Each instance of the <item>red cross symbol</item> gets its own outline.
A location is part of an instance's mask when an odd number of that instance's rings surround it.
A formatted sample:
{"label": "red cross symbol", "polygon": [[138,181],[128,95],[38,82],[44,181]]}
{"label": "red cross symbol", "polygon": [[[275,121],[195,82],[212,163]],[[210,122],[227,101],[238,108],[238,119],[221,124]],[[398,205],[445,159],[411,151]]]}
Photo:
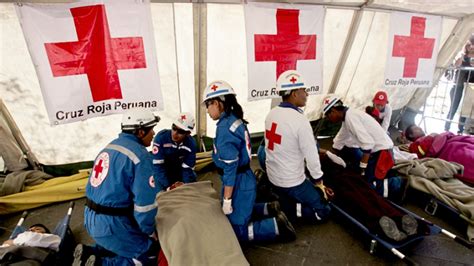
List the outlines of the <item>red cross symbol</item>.
{"label": "red cross symbol", "polygon": [[324,100],[324,104],[328,104],[330,102],[329,99],[330,98],[328,98]]}
{"label": "red cross symbol", "polygon": [[255,59],[257,62],[264,61],[277,61],[277,69],[276,73],[277,79],[285,70],[296,70],[297,60],[301,60],[316,59],[316,35],[299,35],[299,10],[285,9],[277,9],[276,17],[277,23],[277,35],[257,34],[254,36],[255,48]]}
{"label": "red cross symbol", "polygon": [[274,143],[279,144],[281,144],[281,140],[282,136],[277,134],[276,133],[277,124],[276,123],[272,123],[271,128],[270,130],[266,130],[265,132],[265,136],[268,140],[268,149],[273,151],[274,147]]}
{"label": "red cross symbol", "polygon": [[293,76],[290,80],[293,84],[298,80]]}
{"label": "red cross symbol", "polygon": [[214,91],[217,91],[215,90],[219,87],[218,86],[214,84],[210,89]]}
{"label": "red cross symbol", "polygon": [[181,120],[185,120],[186,119],[186,115],[181,115]]}
{"label": "red cross symbol", "polygon": [[44,43],[54,78],[56,77],[83,74],[87,74],[88,79],[92,96],[94,102],[110,99],[122,99],[122,94],[117,70],[126,69],[146,68],[146,64],[144,48],[142,37],[133,37],[111,38],[106,14],[104,5],[95,5],[73,8],[70,9],[73,16],[77,34],[78,41],[74,42]]}
{"label": "red cross symbol", "polygon": [[435,40],[434,38],[424,38],[426,18],[413,16],[411,20],[411,25],[410,36],[406,36],[394,35],[394,42],[392,56],[397,57],[405,57],[404,68],[403,77],[416,77],[419,59],[422,58],[432,58],[432,54],[434,46]]}
{"label": "red cross symbol", "polygon": [[94,170],[95,174],[94,178],[98,178],[101,173],[103,169],[102,164],[103,160],[99,160],[98,164],[94,166]]}

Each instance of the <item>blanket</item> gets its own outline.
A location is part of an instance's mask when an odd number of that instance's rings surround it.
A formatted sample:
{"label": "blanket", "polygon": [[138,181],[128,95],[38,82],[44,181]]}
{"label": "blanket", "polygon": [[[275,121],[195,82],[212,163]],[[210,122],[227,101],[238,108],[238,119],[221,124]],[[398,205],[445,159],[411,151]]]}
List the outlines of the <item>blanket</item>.
{"label": "blanket", "polygon": [[157,230],[161,247],[169,265],[249,265],[242,252],[241,248],[227,217],[222,212],[219,198],[210,181],[205,181],[183,185],[173,190],[160,192],[157,196],[158,213],[156,217]]}
{"label": "blanket", "polygon": [[419,138],[410,145],[410,152],[417,153],[419,158],[423,158],[427,157],[443,159],[444,160],[458,163],[464,166],[463,176],[470,182],[474,182],[474,136],[463,136],[455,135],[449,132],[438,134],[434,134]]}
{"label": "blanket", "polygon": [[469,241],[474,242],[474,188],[468,186],[453,176],[463,171],[463,166],[457,163],[449,162],[441,159],[431,158],[425,158],[419,160],[403,161],[398,163],[393,167],[401,174],[408,176],[410,186],[416,189],[432,195],[443,202],[459,211],[462,218],[468,222],[467,234]]}
{"label": "blanket", "polygon": [[41,184],[47,180],[54,177],[50,175],[38,170],[20,170],[11,173],[6,176],[6,178],[0,178],[0,197],[3,196],[18,193],[24,190],[26,186],[33,186]]}

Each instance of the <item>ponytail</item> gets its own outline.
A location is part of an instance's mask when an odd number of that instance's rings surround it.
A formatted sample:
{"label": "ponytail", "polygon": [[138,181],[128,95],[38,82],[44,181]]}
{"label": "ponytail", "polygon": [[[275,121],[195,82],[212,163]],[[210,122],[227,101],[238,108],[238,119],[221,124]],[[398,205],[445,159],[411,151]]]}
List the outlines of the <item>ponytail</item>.
{"label": "ponytail", "polygon": [[248,124],[248,120],[247,122],[243,117],[244,115],[242,107],[241,107],[237,101],[236,97],[232,94],[230,94],[223,96],[225,97],[224,104],[224,111],[225,111],[227,115],[234,114],[237,118],[242,120],[245,124]]}

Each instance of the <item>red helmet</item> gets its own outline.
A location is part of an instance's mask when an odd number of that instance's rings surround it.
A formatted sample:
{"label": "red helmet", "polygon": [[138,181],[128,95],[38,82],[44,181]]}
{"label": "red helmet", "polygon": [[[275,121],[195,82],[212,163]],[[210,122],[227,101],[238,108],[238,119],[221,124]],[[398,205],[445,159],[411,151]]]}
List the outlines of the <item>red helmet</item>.
{"label": "red helmet", "polygon": [[373,99],[373,103],[376,104],[384,105],[388,103],[388,97],[386,92],[384,91],[378,91],[375,95]]}

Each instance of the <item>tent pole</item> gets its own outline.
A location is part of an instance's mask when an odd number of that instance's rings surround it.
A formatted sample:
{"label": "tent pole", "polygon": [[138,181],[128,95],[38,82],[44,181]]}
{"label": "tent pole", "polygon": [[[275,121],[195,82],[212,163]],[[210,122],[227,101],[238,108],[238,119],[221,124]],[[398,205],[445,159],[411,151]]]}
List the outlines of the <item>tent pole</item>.
{"label": "tent pole", "polygon": [[8,126],[12,132],[15,139],[19,145],[23,153],[26,157],[31,167],[36,170],[41,169],[40,165],[38,160],[31,150],[25,139],[23,138],[22,134],[8,110],[2,99],[0,99],[0,112],[3,116]]}
{"label": "tent pole", "polygon": [[201,147],[203,151],[206,151],[203,138],[206,132],[206,108],[201,104],[203,92],[207,84],[207,5],[201,2],[199,3],[193,3],[193,17],[194,63],[194,73],[196,97],[195,98],[195,106],[197,117],[196,122],[198,147]]}

